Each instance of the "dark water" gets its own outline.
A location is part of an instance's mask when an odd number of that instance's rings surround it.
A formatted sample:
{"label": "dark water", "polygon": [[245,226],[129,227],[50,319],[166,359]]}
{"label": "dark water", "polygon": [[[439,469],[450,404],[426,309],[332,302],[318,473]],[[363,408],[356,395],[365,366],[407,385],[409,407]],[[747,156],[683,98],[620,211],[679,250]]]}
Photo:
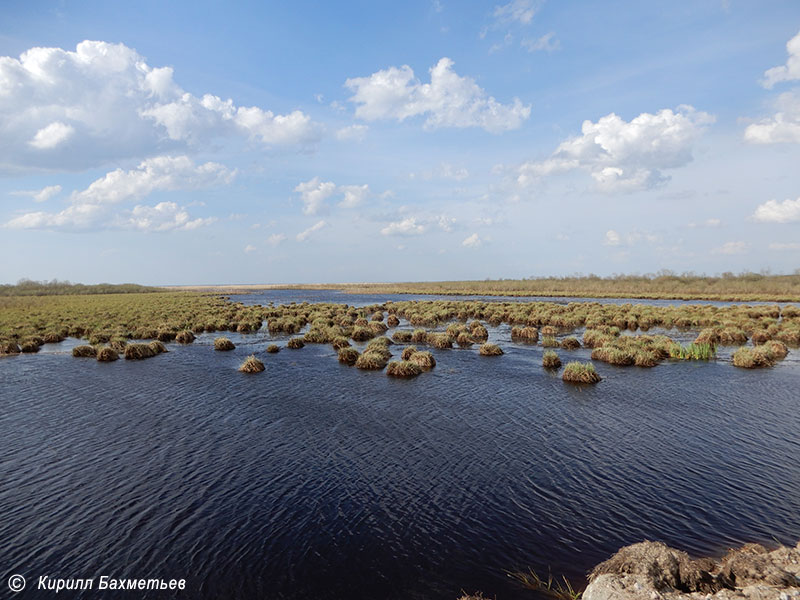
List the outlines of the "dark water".
{"label": "dark water", "polygon": [[[0,598],[10,573],[25,574],[30,587],[16,598],[54,597],[30,588],[37,576],[187,578],[186,592],[126,592],[126,598],[444,599],[477,590],[498,599],[535,598],[508,578],[505,571],[529,567],[564,574],[577,583],[588,569],[626,543],[656,538],[695,554],[714,554],[746,541],[795,543],[800,537],[800,353],[795,351],[773,370],[736,370],[724,356],[709,364],[665,363],[651,370],[597,365],[605,380],[594,387],[573,387],[541,369],[542,348],[512,344],[507,326],[491,332],[507,353],[501,357],[480,357],[475,349],[434,350],[438,367],[408,382],[339,365],[329,345],[264,354],[267,344],[287,337],[229,335],[238,346],[230,354],[212,351],[213,334],[147,361],[104,364],[68,355],[73,340],[46,346],[39,355],[0,359]],[[255,351],[266,364],[266,373],[248,376],[235,371],[242,358]],[[106,597],[95,592],[60,592],[59,598]],[[559,352],[563,358],[588,358],[589,351]]]}

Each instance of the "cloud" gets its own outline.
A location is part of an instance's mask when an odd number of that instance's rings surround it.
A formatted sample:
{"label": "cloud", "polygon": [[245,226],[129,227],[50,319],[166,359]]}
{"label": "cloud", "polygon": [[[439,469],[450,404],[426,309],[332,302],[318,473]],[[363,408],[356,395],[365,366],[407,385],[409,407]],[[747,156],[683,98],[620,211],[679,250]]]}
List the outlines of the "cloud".
{"label": "cloud", "polygon": [[145,58],[128,46],[100,41],[82,41],[73,51],[56,48],[34,47],[16,57],[0,56],[0,156],[0,170],[13,171],[37,169],[80,170],[120,160],[187,151],[194,148],[204,148],[211,141],[222,138],[251,140],[269,146],[284,145],[308,146],[320,138],[321,127],[300,110],[281,115],[256,106],[244,107],[210,94],[199,97],[185,91],[174,82],[172,67],[151,67]]}
{"label": "cloud", "polygon": [[747,252],[750,246],[749,243],[742,241],[730,241],[719,247],[713,249],[711,253],[717,254],[734,255],[743,254]]}
{"label": "cloud", "polygon": [[272,234],[267,238],[267,242],[271,247],[276,247],[286,240],[287,236],[283,233],[278,233],[276,234]]}
{"label": "cloud", "polygon": [[785,251],[800,250],[800,242],[789,242],[787,243],[769,243],[769,250]]}
{"label": "cloud", "polygon": [[325,207],[326,200],[336,195],[343,196],[338,206],[344,208],[354,208],[363,204],[372,194],[367,184],[359,185],[342,185],[338,186],[332,182],[322,182],[318,176],[308,181],[298,184],[294,191],[300,193],[300,199],[303,204],[303,213],[309,215],[316,214]]}
{"label": "cloud", "polygon": [[800,143],[800,92],[787,92],[778,96],[775,105],[776,110],[775,114],[750,125],[746,128],[744,136],[746,141],[759,144],[786,143]]}
{"label": "cloud", "polygon": [[770,89],[777,83],[788,81],[792,81],[800,79],[800,32],[787,42],[786,46],[788,57],[786,64],[768,69],[764,74],[764,77],[761,83],[765,88]]}
{"label": "cloud", "polygon": [[249,244],[244,248],[243,252],[246,254],[252,253],[253,252],[257,250],[258,249],[254,246]]}
{"label": "cloud", "polygon": [[327,225],[327,224],[324,220],[320,220],[315,224],[297,235],[295,239],[299,242],[303,242],[307,240],[312,234],[318,231]]}
{"label": "cloud", "polygon": [[17,191],[11,192],[12,195],[19,196],[29,196],[36,202],[44,202],[57,195],[62,191],[62,187],[59,185],[53,185],[51,186],[47,186],[39,190],[25,191]]}
{"label": "cloud", "polygon": [[74,127],[60,122],[54,122],[37,131],[32,140],[27,143],[32,146],[40,150],[48,150],[56,147],[69,139],[75,132]]}
{"label": "cloud", "polygon": [[345,85],[355,94],[348,100],[356,104],[355,117],[369,121],[383,119],[395,119],[399,121],[418,116],[426,116],[424,127],[429,130],[445,127],[480,127],[491,133],[498,133],[519,128],[530,115],[530,106],[524,106],[517,97],[510,105],[500,103],[478,86],[473,79],[459,76],[452,68],[455,62],[445,57],[430,69],[431,82],[423,84],[415,78],[413,70],[407,65],[385,69],[366,77],[346,79]]}
{"label": "cloud", "polygon": [[555,36],[555,32],[550,32],[536,39],[523,39],[520,44],[524,48],[529,52],[544,51],[549,53],[561,49],[560,41]]}
{"label": "cloud", "polygon": [[768,223],[781,223],[800,222],[800,197],[796,200],[787,199],[782,202],[772,199],[758,206],[751,218],[757,222]]}
{"label": "cloud", "polygon": [[319,177],[315,177],[307,182],[302,182],[295,187],[294,191],[299,193],[301,201],[303,204],[303,213],[309,215],[316,214],[322,207],[326,199],[333,195],[336,190],[336,185],[332,182],[322,182]]}
{"label": "cloud", "polygon": [[381,233],[386,236],[396,235],[399,236],[407,236],[423,234],[426,230],[425,225],[417,223],[417,219],[414,217],[409,217],[402,220],[390,223],[385,227],[381,229]]}
{"label": "cloud", "polygon": [[413,179],[418,176],[425,180],[438,179],[448,179],[457,181],[461,181],[469,177],[469,171],[465,168],[455,166],[445,162],[443,162],[435,168],[422,171],[418,173],[411,173],[409,177]]}
{"label": "cloud", "polygon": [[474,248],[479,247],[482,243],[482,241],[477,233],[473,233],[473,234],[469,236],[462,241],[462,246],[470,248]]}
{"label": "cloud", "polygon": [[530,25],[535,15],[543,3],[542,1],[526,0],[513,0],[507,4],[500,6],[496,6],[493,12],[493,16],[498,23],[507,23],[516,22],[522,25]]}
{"label": "cloud", "polygon": [[605,235],[604,245],[612,246],[616,246],[620,245],[621,241],[620,235],[617,231],[613,230],[608,230]]}
{"label": "cloud", "polygon": [[701,223],[693,222],[688,223],[687,227],[691,229],[702,227],[715,228],[720,226],[723,222],[718,218],[710,218],[705,221]]}
{"label": "cloud", "polygon": [[561,143],[550,157],[542,161],[526,162],[518,168],[517,183],[526,185],[546,176],[580,169],[590,173],[600,191],[619,192],[649,189],[665,184],[670,178],[660,172],[664,169],[681,167],[692,161],[692,144],[714,119],[710,114],[697,111],[692,107],[684,105],[674,110],[664,109],[655,114],[643,113],[628,123],[612,112],[595,122],[587,120],[582,123],[582,135],[570,138]]}
{"label": "cloud", "polygon": [[117,228],[162,231],[168,229],[191,229],[213,222],[207,219],[191,219],[186,211],[173,202],[163,202],[154,206],[135,206],[131,211],[117,215],[112,214],[112,208],[118,204],[142,199],[156,191],[169,191],[205,188],[230,182],[236,173],[217,163],[209,162],[197,165],[187,156],[162,156],[142,161],[136,169],[127,170],[117,169],[94,181],[86,189],[70,194],[70,206],[59,212],[31,212],[18,216],[7,223],[6,227],[26,229],[52,229],[81,230],[93,228]]}
{"label": "cloud", "polygon": [[354,124],[337,130],[335,135],[338,141],[355,141],[359,142],[363,141],[369,128],[365,125],[361,124]]}

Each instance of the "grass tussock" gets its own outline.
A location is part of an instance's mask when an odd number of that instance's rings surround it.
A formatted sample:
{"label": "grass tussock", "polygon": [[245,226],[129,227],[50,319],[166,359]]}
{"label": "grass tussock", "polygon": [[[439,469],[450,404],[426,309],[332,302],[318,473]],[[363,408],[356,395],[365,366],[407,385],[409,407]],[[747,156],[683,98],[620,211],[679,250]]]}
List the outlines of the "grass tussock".
{"label": "grass tussock", "polygon": [[403,349],[401,356],[402,360],[408,360],[410,356],[417,352],[418,352],[418,348],[414,345],[410,345]]}
{"label": "grass tussock", "polygon": [[512,340],[525,342],[536,343],[539,338],[539,331],[536,327],[528,326],[522,327],[514,326],[511,330],[511,334]]}
{"label": "grass tussock", "polygon": [[504,354],[503,350],[497,345],[492,343],[487,342],[481,345],[479,349],[479,354],[483,356],[498,356]]}
{"label": "grass tussock", "polygon": [[112,362],[118,360],[119,356],[118,352],[109,346],[105,346],[96,351],[96,360],[100,362]]}
{"label": "grass tussock", "polygon": [[776,340],[772,340],[762,345],[751,348],[749,347],[742,347],[736,350],[733,355],[733,362],[734,366],[748,369],[771,367],[787,356],[788,352],[786,345],[781,342]]}
{"label": "grass tussock", "polygon": [[392,314],[387,317],[387,321],[386,321],[389,328],[393,328],[399,326],[400,322],[400,321],[396,315]]}
{"label": "grass tussock", "polygon": [[428,334],[426,330],[421,328],[416,328],[412,333],[412,337],[411,342],[418,344],[425,344],[427,341]]}
{"label": "grass tussock", "polygon": [[267,346],[266,351],[268,353],[277,353],[280,351],[280,347],[276,344],[271,344]]}
{"label": "grass tussock", "polygon": [[354,341],[361,342],[366,341],[376,336],[376,332],[372,329],[368,327],[364,326],[358,326],[358,325],[353,328],[351,335],[351,337]]}
{"label": "grass tussock", "polygon": [[360,354],[355,348],[349,347],[345,347],[338,350],[338,361],[345,364],[353,366],[359,358]]}
{"label": "grass tussock", "polygon": [[287,347],[291,349],[299,349],[304,347],[305,345],[303,338],[295,337],[290,339],[289,339],[287,343]]}
{"label": "grass tussock", "polygon": [[702,360],[706,361],[714,358],[716,354],[716,346],[706,343],[691,343],[685,346],[675,343],[670,348],[670,358],[678,360]]}
{"label": "grass tussock", "polygon": [[436,365],[436,360],[430,351],[417,351],[412,353],[411,353],[407,360],[415,364],[424,370],[428,370],[433,369]]}
{"label": "grass tussock", "polygon": [[150,344],[138,343],[134,343],[126,346],[124,352],[124,358],[127,360],[141,360],[155,356],[157,353]]}
{"label": "grass tussock", "polygon": [[176,334],[175,340],[179,343],[184,344],[188,344],[194,342],[196,338],[193,332],[189,330],[182,330]]}
{"label": "grass tussock", "polygon": [[392,340],[398,343],[408,343],[412,341],[413,333],[412,331],[404,330],[396,330],[392,335]]}
{"label": "grass tussock", "polygon": [[580,343],[576,337],[571,336],[563,339],[560,345],[562,349],[569,350],[573,350],[577,349],[581,347]]}
{"label": "grass tussock", "polygon": [[249,355],[243,362],[240,366],[238,370],[243,373],[249,373],[247,374],[263,372],[265,368],[264,364],[257,358],[253,355]]}
{"label": "grass tussock", "polygon": [[422,373],[422,370],[420,366],[414,362],[410,361],[392,361],[387,364],[386,372],[388,376],[403,378],[408,378],[415,377]]}
{"label": "grass tussock", "polygon": [[159,354],[168,352],[166,346],[161,342],[157,340],[153,340],[147,344],[148,346],[154,354]]}
{"label": "grass tussock", "polygon": [[44,343],[58,343],[64,340],[64,336],[57,332],[48,332],[43,335],[43,339]]}
{"label": "grass tussock", "polygon": [[543,357],[542,364],[544,368],[549,369],[557,369],[561,367],[561,361],[558,355],[555,351],[549,350],[544,352]]}
{"label": "grass tussock", "polygon": [[29,339],[21,342],[19,346],[22,353],[36,353],[39,351],[41,344],[35,339]]}
{"label": "grass tussock", "polygon": [[380,370],[387,366],[388,358],[384,355],[375,351],[366,351],[357,358],[355,364],[356,368],[364,370]]}
{"label": "grass tussock", "polygon": [[546,348],[553,348],[561,346],[558,341],[555,337],[548,335],[542,337],[542,346]]}
{"label": "grass tussock", "polygon": [[567,364],[563,371],[562,380],[566,382],[592,384],[601,381],[601,377],[597,372],[593,364],[589,362],[583,363],[574,361]]}
{"label": "grass tussock", "polygon": [[0,355],[17,354],[21,352],[20,346],[16,342],[12,341],[4,341],[0,343]]}
{"label": "grass tussock", "polygon": [[235,345],[229,338],[225,337],[219,337],[214,340],[214,351],[231,351],[235,349]]}
{"label": "grass tussock", "polygon": [[445,333],[429,333],[427,337],[427,344],[437,349],[449,349],[453,347],[453,342],[451,338]]}
{"label": "grass tussock", "polygon": [[72,357],[89,358],[96,358],[97,354],[97,350],[94,346],[86,345],[80,345],[72,348]]}
{"label": "grass tussock", "polygon": [[335,336],[331,341],[331,345],[334,349],[338,351],[339,349],[351,346],[350,342],[348,338],[343,336]]}

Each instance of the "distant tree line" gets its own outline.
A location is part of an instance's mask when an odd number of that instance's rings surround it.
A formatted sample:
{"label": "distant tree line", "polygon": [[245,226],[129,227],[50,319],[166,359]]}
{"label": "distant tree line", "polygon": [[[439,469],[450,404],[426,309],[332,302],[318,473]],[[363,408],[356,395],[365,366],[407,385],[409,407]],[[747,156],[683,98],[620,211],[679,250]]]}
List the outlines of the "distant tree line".
{"label": "distant tree line", "polygon": [[128,283],[124,284],[114,284],[104,283],[92,285],[87,285],[64,280],[38,281],[27,279],[21,279],[15,284],[0,284],[0,296],[36,296],[69,295],[118,294],[140,293],[160,291],[159,288],[151,287]]}

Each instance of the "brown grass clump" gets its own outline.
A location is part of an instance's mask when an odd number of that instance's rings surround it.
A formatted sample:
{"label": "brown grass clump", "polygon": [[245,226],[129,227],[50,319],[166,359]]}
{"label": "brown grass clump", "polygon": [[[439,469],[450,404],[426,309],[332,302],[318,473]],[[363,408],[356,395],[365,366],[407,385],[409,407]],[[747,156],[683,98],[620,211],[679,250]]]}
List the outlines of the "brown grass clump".
{"label": "brown grass clump", "polygon": [[365,351],[356,360],[355,365],[357,368],[365,370],[381,370],[387,365],[388,359],[383,355],[375,351]]}
{"label": "brown grass clump", "polygon": [[422,372],[420,366],[413,362],[409,361],[393,361],[388,363],[386,372],[389,376],[401,378],[409,378],[417,376]]}
{"label": "brown grass clump", "polygon": [[788,327],[783,329],[775,336],[778,340],[783,342],[788,345],[794,347],[800,346],[800,327]]}
{"label": "brown grass clump", "polygon": [[466,348],[471,347],[474,343],[472,338],[470,334],[465,331],[458,334],[456,341],[459,347]]}
{"label": "brown grass clump", "polygon": [[276,344],[271,344],[267,346],[266,351],[268,353],[277,353],[280,351],[280,347]]}
{"label": "brown grass clump", "polygon": [[388,316],[387,320],[387,324],[389,328],[397,327],[400,323],[398,317],[393,314],[392,314]]}
{"label": "brown grass clump", "polygon": [[405,347],[401,354],[402,361],[403,360],[408,360],[413,353],[418,352],[418,348],[413,345],[412,345]]}
{"label": "brown grass clump", "polygon": [[123,353],[128,341],[126,338],[116,336],[109,341],[109,346],[119,353]]}
{"label": "brown grass clump", "polygon": [[764,346],[754,348],[742,347],[735,351],[733,355],[733,362],[734,366],[742,368],[762,368],[774,366],[776,360],[773,354]]}
{"label": "brown grass clump", "polygon": [[97,355],[97,350],[95,347],[88,345],[81,345],[72,348],[72,357],[76,357],[95,358]]}
{"label": "brown grass clump", "polygon": [[442,333],[429,333],[427,337],[427,343],[431,346],[438,349],[447,349],[452,348],[452,341],[450,337],[446,334]]}
{"label": "brown grass clump", "polygon": [[719,343],[722,345],[742,345],[746,343],[748,338],[745,332],[737,328],[724,328],[719,333]]}
{"label": "brown grass clump", "polygon": [[351,336],[352,339],[359,342],[368,340],[375,337],[376,333],[374,330],[368,327],[360,326],[356,326],[353,330]]}
{"label": "brown grass clump", "polygon": [[290,338],[287,343],[287,347],[291,349],[299,349],[305,346],[303,339],[298,337]]}
{"label": "brown grass clump", "polygon": [[388,348],[389,344],[388,338],[382,338],[376,338],[370,341],[365,348],[364,353],[374,353],[379,355],[387,361],[392,355]]}
{"label": "brown grass clump", "polygon": [[619,366],[629,366],[635,364],[635,357],[633,351],[626,349],[610,346],[602,346],[604,347],[595,348],[590,355],[593,360],[597,360]]}
{"label": "brown grass clump", "polygon": [[541,328],[541,334],[544,336],[549,336],[553,337],[557,335],[558,331],[557,328],[551,325],[546,325]]}
{"label": "brown grass clump", "polygon": [[155,340],[148,343],[147,345],[151,350],[154,354],[158,354],[168,352],[168,351],[164,344],[157,340]]}
{"label": "brown grass clump", "polygon": [[384,314],[380,311],[375,311],[371,317],[371,321],[375,322],[379,322],[383,321],[384,317]]}
{"label": "brown grass clump", "polygon": [[765,344],[770,352],[779,360],[785,358],[788,354],[788,350],[787,346],[783,343],[779,341],[775,340],[770,340]]}
{"label": "brown grass clump", "polygon": [[96,357],[97,361],[102,362],[112,362],[118,360],[119,356],[116,350],[110,347],[106,346],[99,349],[96,353]]}
{"label": "brown grass clump", "polygon": [[561,367],[561,361],[557,353],[551,350],[544,351],[542,364],[544,368],[549,369],[557,369]]}
{"label": "brown grass clump", "polygon": [[571,336],[562,340],[561,345],[560,343],[561,348],[568,350],[572,350],[577,349],[581,347],[580,343],[576,337]]}
{"label": "brown grass clump", "polygon": [[173,331],[169,330],[161,330],[157,332],[156,338],[158,341],[165,342],[173,341],[177,337],[177,333]]}
{"label": "brown grass clump", "polygon": [[351,345],[347,337],[341,336],[336,336],[331,340],[331,344],[334,349],[338,350],[342,348],[348,347]]}
{"label": "brown grass clump", "polygon": [[415,343],[421,343],[423,344],[427,342],[427,335],[428,337],[427,330],[420,328],[413,330],[412,337],[412,341]]}
{"label": "brown grass clump", "polygon": [[338,350],[338,361],[348,365],[354,365],[358,359],[360,354],[355,348],[349,347],[345,347]]}
{"label": "brown grass clump", "polygon": [[413,332],[405,330],[399,330],[394,332],[392,336],[392,340],[399,343],[407,343],[412,341]]}
{"label": "brown grass clump", "polygon": [[512,340],[527,341],[534,343],[538,341],[539,337],[539,330],[535,327],[527,326],[525,327],[512,327],[511,333]]}
{"label": "brown grass clump", "polygon": [[639,349],[634,352],[634,364],[640,367],[649,368],[657,366],[660,359],[660,355],[658,351],[647,349]]}
{"label": "brown grass clump", "polygon": [[214,350],[219,351],[230,351],[235,349],[234,343],[229,339],[225,337],[219,337],[214,340]]}
{"label": "brown grass clump", "polygon": [[126,345],[124,352],[124,356],[126,360],[140,360],[152,357],[156,355],[156,351],[148,344],[140,343]]}
{"label": "brown grass clump", "polygon": [[763,330],[759,330],[752,333],[751,339],[754,345],[761,345],[765,343],[771,339],[771,335],[767,331]]}
{"label": "brown grass clump", "polygon": [[253,355],[249,355],[240,366],[238,370],[243,373],[256,373],[263,372],[265,368],[264,364],[257,358]]}
{"label": "brown grass clump", "polygon": [[477,341],[484,341],[488,339],[488,330],[478,321],[473,321],[469,326],[470,331],[473,339]]}
{"label": "brown grass clump", "polygon": [[16,342],[12,341],[4,341],[0,343],[0,355],[5,354],[18,354],[21,350],[19,346]]}
{"label": "brown grass clump", "polygon": [[195,341],[195,336],[190,330],[184,330],[177,333],[175,340],[179,343],[183,344],[187,344],[191,343]]}
{"label": "brown grass clump", "polygon": [[20,344],[20,348],[22,353],[34,353],[38,352],[40,348],[40,344],[38,344],[36,340],[29,339],[24,341]]}
{"label": "brown grass clump", "polygon": [[408,358],[409,361],[417,365],[424,370],[430,370],[436,366],[436,360],[430,351],[418,351],[411,354]]}
{"label": "brown grass clump", "polygon": [[596,383],[601,381],[601,377],[594,368],[593,364],[589,362],[585,363],[575,361],[567,364],[562,375],[562,381],[576,383]]}
{"label": "brown grass clump", "polygon": [[368,326],[377,336],[384,333],[389,329],[383,322],[377,321],[371,321]]}
{"label": "brown grass clump", "polygon": [[48,332],[44,334],[43,339],[44,343],[58,343],[63,341],[64,337],[60,333],[54,332]]}
{"label": "brown grass clump", "polygon": [[558,341],[555,337],[547,335],[542,338],[542,347],[559,347],[560,345]]}
{"label": "brown grass clump", "polygon": [[594,348],[602,346],[612,340],[613,336],[603,332],[598,329],[587,329],[583,335],[583,345],[589,348]]}
{"label": "brown grass clump", "polygon": [[479,349],[479,354],[483,356],[498,356],[504,354],[501,348],[495,344],[487,342],[481,345]]}

